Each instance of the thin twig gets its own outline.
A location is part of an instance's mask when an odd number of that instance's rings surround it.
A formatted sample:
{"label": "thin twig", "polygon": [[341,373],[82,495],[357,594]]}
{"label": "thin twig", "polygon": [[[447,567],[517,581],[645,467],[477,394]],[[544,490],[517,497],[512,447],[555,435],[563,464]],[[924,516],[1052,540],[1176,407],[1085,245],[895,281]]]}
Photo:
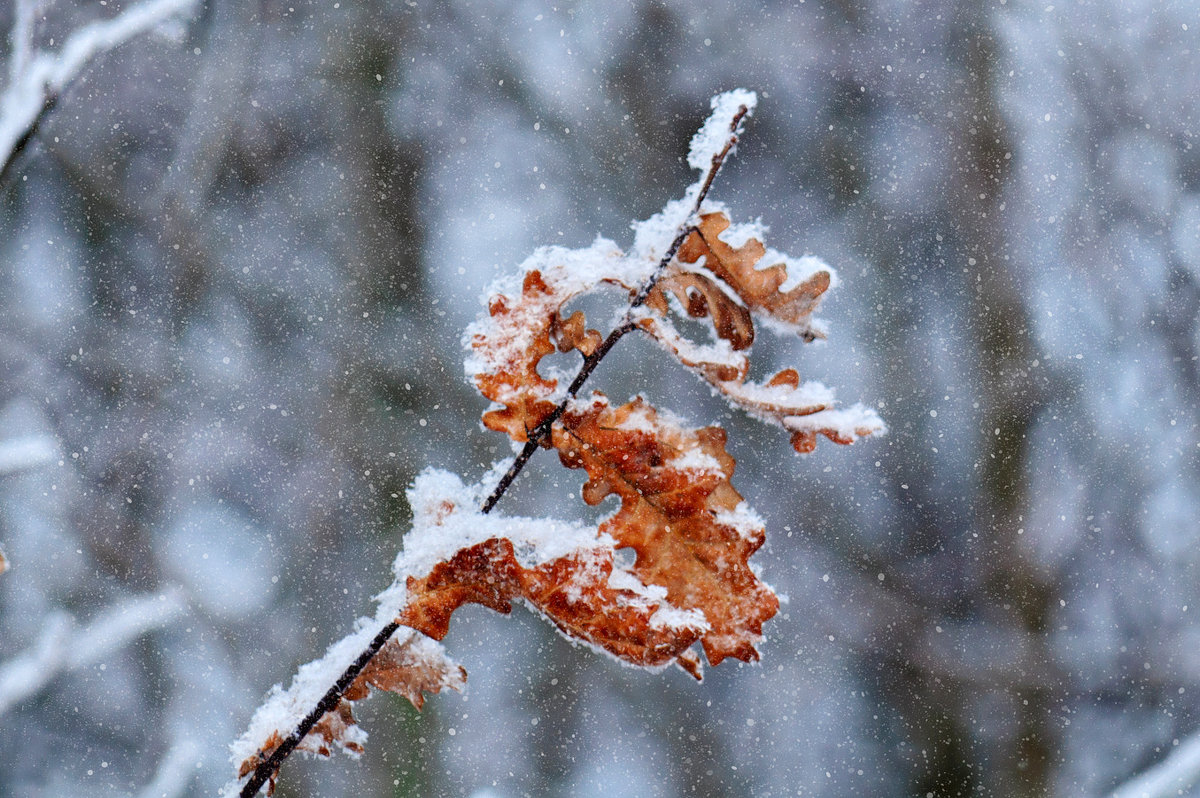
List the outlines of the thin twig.
{"label": "thin twig", "polygon": [[[722,150],[713,156],[712,163],[691,210],[674,239],[650,276],[636,293],[623,320],[584,361],[567,391],[567,395],[551,414],[529,433],[524,447],[482,506],[481,513],[489,513],[545,439],[596,367],[622,336],[637,328],[633,319],[634,311],[643,304],[686,238],[695,228],[692,222],[708,193],[718,171],[737,140],[736,130],[749,110],[743,105],[732,119],[729,138]],[[253,798],[325,714],[336,707],[347,689],[402,624],[393,621],[385,625],[285,740],[262,762],[257,766],[239,794],[240,798]]]}

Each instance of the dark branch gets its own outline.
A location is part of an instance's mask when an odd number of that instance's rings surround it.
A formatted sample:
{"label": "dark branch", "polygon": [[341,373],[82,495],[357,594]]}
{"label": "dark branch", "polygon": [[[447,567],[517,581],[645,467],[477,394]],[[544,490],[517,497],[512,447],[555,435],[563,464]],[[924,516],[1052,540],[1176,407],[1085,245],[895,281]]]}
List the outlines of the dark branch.
{"label": "dark branch", "polygon": [[[522,450],[482,506],[481,513],[489,513],[515,480],[534,453],[549,436],[553,426],[565,412],[567,407],[600,362],[623,336],[636,328],[632,313],[644,303],[684,241],[695,228],[692,223],[711,187],[717,173],[737,140],[736,131],[749,110],[742,105],[731,122],[729,139],[723,149],[713,156],[712,163],[687,219],[650,276],[634,296],[623,320],[584,361],[567,391],[567,395],[552,414],[530,432]],[[253,798],[325,714],[336,707],[344,693],[400,626],[399,622],[393,621],[381,629],[371,643],[342,674],[337,681],[283,742],[255,770],[240,792],[240,798]]]}

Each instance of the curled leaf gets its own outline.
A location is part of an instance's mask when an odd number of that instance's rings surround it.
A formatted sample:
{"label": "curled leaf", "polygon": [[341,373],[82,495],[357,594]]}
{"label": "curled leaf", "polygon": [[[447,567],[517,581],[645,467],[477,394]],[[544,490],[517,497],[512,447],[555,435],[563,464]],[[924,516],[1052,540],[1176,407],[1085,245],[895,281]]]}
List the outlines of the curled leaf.
{"label": "curled leaf", "polygon": [[[676,259],[647,301],[647,310],[638,320],[638,326],[656,339],[684,365],[695,371],[734,406],[759,419],[790,430],[792,447],[801,454],[813,451],[818,434],[842,445],[885,429],[876,412],[857,404],[845,409],[836,408],[833,392],[819,382],[801,382],[796,369],[783,369],[763,385],[747,379],[750,368],[748,351],[754,339],[753,316],[796,332],[807,341],[821,336],[811,317],[832,280],[827,268],[816,268],[795,286],[782,290],[789,280],[787,264],[781,262],[759,269],[768,252],[761,242],[750,236],[736,248],[719,237],[731,226],[724,212],[705,213],[681,246]],[[707,345],[697,344],[680,333],[667,315],[666,292],[670,292],[691,317],[711,319],[714,341]]]}
{"label": "curled leaf", "polygon": [[730,227],[730,220],[722,211],[702,215],[698,224],[680,248],[677,258],[680,263],[695,264],[704,257],[704,267],[728,286],[747,308],[792,327],[809,340],[820,335],[811,325],[810,321],[820,299],[831,283],[831,273],[825,269],[817,270],[787,292],[779,290],[788,280],[787,266],[780,262],[760,269],[759,264],[766,253],[765,245],[751,237],[737,249],[721,239],[719,235]]}

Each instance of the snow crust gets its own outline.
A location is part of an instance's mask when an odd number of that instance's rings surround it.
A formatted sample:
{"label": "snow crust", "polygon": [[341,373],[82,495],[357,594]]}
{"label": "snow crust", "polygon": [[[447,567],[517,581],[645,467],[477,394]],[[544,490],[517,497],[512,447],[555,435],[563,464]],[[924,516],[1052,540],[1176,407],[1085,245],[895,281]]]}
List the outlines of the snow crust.
{"label": "snow crust", "polygon": [[[267,739],[277,730],[285,738],[315,705],[329,688],[366,647],[386,622],[373,624],[367,618],[360,618],[356,623],[354,632],[333,643],[321,658],[301,666],[286,691],[280,684],[274,685],[252,717],[246,732],[230,746],[231,756],[235,769],[248,758],[256,754]],[[362,744],[367,740],[366,732],[354,725],[347,732],[347,741]],[[223,797],[237,795],[238,783],[228,784],[222,792]],[[402,629],[396,633],[397,638],[415,635],[415,631]],[[353,757],[354,751],[347,750]]]}
{"label": "snow crust", "polygon": [[[374,619],[360,618],[349,635],[331,644],[321,658],[301,666],[286,691],[280,684],[274,685],[254,714],[245,733],[230,746],[231,759],[236,769],[246,759],[256,754],[267,739],[276,731],[284,738],[292,731],[372,640],[393,619],[382,602]],[[445,672],[453,675],[458,671],[439,643],[409,628],[402,627],[393,634],[392,641],[406,646],[416,659],[446,663]],[[358,724],[347,727],[343,739],[334,739],[334,744],[352,757],[358,758],[359,753],[348,745],[364,745],[369,735]],[[240,788],[239,780],[225,784],[221,796],[235,796]],[[442,687],[461,687],[461,683],[451,676],[444,679]]]}
{"label": "snow crust", "polygon": [[[497,319],[486,311],[464,330],[462,341],[467,353],[464,363],[465,376],[473,384],[480,375],[494,374],[522,361],[544,323],[545,314],[604,282],[632,288],[644,281],[652,271],[653,265],[624,256],[613,241],[598,236],[589,247],[578,249],[551,246],[538,248],[520,265],[517,274],[501,277],[491,285],[481,300],[485,307],[500,299],[510,311]],[[538,271],[551,292],[540,302],[522,301],[522,285],[527,274]],[[544,398],[553,398],[558,392],[551,392]]]}
{"label": "snow crust", "polygon": [[856,404],[846,408],[832,408],[808,415],[795,415],[785,416],[780,423],[787,429],[793,431],[809,431],[834,430],[839,436],[853,441],[866,434],[880,435],[886,433],[886,426],[876,412],[862,404]]}
{"label": "snow crust", "polygon": [[765,530],[765,521],[743,500],[732,510],[721,509],[716,512],[714,517],[717,523],[733,528],[743,539],[752,541],[760,538]]}

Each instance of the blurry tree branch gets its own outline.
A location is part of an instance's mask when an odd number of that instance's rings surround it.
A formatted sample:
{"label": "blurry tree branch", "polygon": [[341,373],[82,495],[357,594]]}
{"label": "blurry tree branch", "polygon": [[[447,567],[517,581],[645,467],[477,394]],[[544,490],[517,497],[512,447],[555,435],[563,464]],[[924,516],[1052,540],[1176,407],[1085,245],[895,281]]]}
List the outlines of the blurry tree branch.
{"label": "blurry tree branch", "polygon": [[1110,794],[1110,798],[1163,798],[1185,794],[1200,780],[1200,732],[1180,742],[1177,748],[1164,760],[1119,787]]}
{"label": "blurry tree branch", "polygon": [[184,613],[185,609],[181,596],[172,591],[159,594],[133,597],[114,604],[81,629],[77,628],[73,619],[65,613],[52,615],[43,622],[41,637],[27,651],[0,665],[0,714],[44,689],[60,674],[77,670],[95,663],[148,632],[164,627]]}
{"label": "blurry tree branch", "polygon": [[15,438],[0,442],[0,476],[39,466],[53,459],[57,450],[56,444],[52,438],[38,435]]}
{"label": "blurry tree branch", "polygon": [[196,771],[196,761],[201,752],[201,745],[190,736],[178,734],[161,760],[152,781],[137,794],[137,798],[170,798],[184,793]]}
{"label": "blurry tree branch", "polygon": [[[36,467],[53,459],[57,449],[56,443],[47,436],[27,436],[0,442],[0,477],[23,470]],[[0,548],[0,574],[7,570],[9,564]]]}
{"label": "blurry tree branch", "polygon": [[34,22],[39,4],[32,0],[17,0],[11,37],[11,50],[7,83],[0,97],[0,187],[5,183],[16,159],[29,143],[63,91],[93,57],[118,46],[170,18],[191,8],[196,0],[146,0],[109,19],[90,23],[73,32],[57,52],[35,51],[33,42]]}

